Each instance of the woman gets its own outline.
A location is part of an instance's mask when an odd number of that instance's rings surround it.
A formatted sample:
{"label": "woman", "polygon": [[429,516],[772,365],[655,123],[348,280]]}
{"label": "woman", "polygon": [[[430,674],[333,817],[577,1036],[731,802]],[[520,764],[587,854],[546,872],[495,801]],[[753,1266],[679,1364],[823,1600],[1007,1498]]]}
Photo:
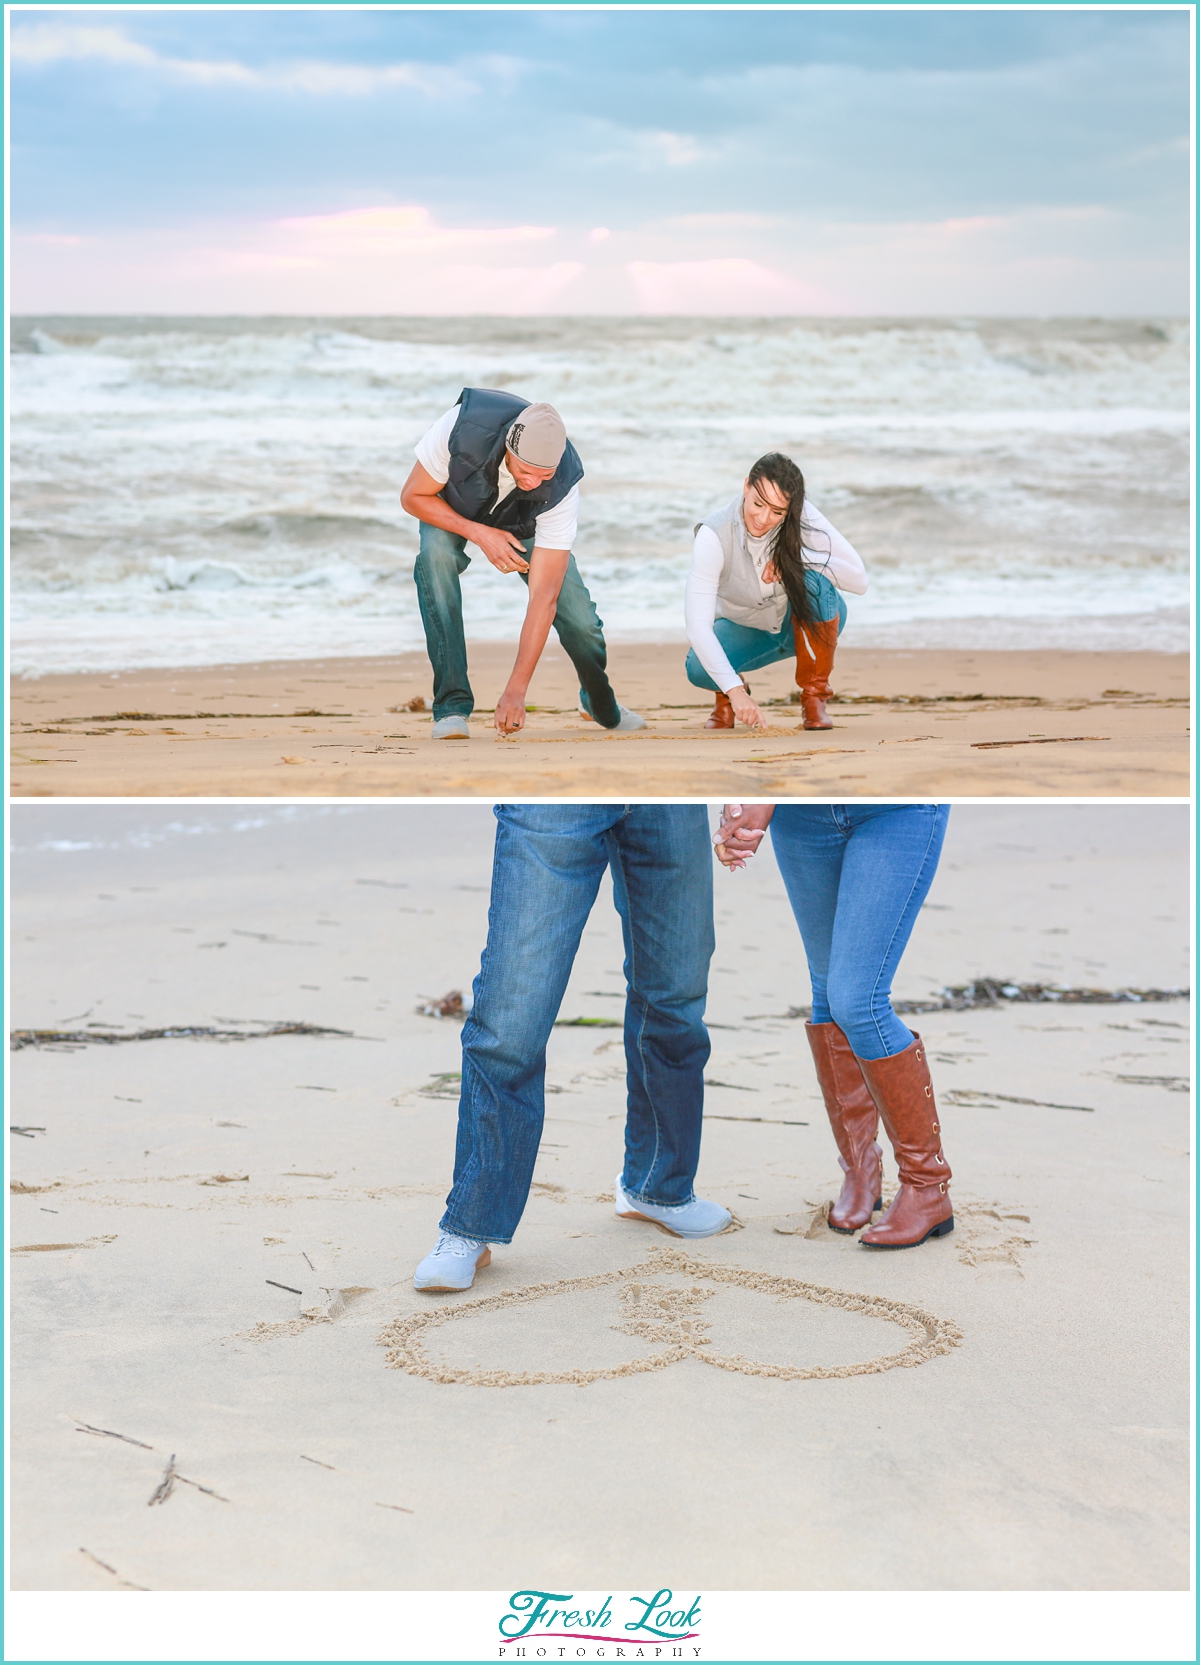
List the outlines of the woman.
{"label": "woman", "polygon": [[832,728],[825,709],[837,640],[847,614],[839,589],[862,595],[868,586],[865,568],[856,551],[806,499],[803,475],[791,458],[771,452],[754,463],[738,497],[696,526],[692,563],[685,594],[685,624],[691,647],[685,666],[690,683],[716,692],[715,707],[704,727],[710,730],[733,730],[735,717],[750,726],[766,726],[741,674],[795,656],[806,730]]}
{"label": "woman", "polygon": [[845,1180],[827,1219],[831,1229],[849,1234],[868,1224],[881,1203],[882,1153],[876,1137],[881,1118],[899,1169],[900,1190],[881,1219],[864,1232],[859,1242],[871,1248],[906,1248],[949,1233],[955,1224],[948,1189],[951,1173],[942,1151],[939,1122],[923,1041],[898,1019],[890,1001],[891,982],[937,868],[949,811],[944,805],[727,805],[715,842],[721,863],[736,870],[756,850],[767,827],[804,944],[812,986],[812,1013],[806,1029]]}

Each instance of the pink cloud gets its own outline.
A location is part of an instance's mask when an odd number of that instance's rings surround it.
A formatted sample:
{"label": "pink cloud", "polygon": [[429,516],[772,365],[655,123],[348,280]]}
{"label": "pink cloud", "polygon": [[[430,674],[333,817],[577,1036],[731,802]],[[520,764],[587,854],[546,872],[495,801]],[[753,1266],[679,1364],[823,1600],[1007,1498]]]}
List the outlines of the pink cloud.
{"label": "pink cloud", "polygon": [[721,314],[763,313],[784,314],[839,310],[831,297],[747,258],[720,258],[700,261],[664,262],[632,261],[626,266],[637,291],[641,310],[648,313]]}
{"label": "pink cloud", "polygon": [[436,226],[428,208],[415,206],[382,206],[343,211],[335,214],[282,219],[272,226],[307,239],[312,252],[326,256],[343,254],[358,258],[365,253],[395,253],[420,254],[467,247],[479,247],[544,240],[555,235],[555,228],[530,225],[496,228],[449,228]]}

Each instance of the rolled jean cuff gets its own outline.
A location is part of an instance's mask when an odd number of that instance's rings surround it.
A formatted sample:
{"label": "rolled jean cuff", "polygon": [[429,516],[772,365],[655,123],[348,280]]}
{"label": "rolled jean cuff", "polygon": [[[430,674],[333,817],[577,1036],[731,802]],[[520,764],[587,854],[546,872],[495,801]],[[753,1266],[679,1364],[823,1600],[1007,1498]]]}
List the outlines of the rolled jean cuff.
{"label": "rolled jean cuff", "polygon": [[665,1208],[684,1207],[696,1200],[694,1190],[689,1190],[689,1195],[684,1199],[675,1201],[659,1200],[644,1194],[636,1194],[626,1186],[622,1178],[621,1188],[625,1196],[629,1201],[654,1207]]}
{"label": "rolled jean cuff", "polygon": [[439,1231],[458,1237],[481,1248],[494,1244],[506,1245],[512,1243],[512,1235],[506,1236],[498,1233],[490,1232],[485,1236],[481,1236],[477,1227],[469,1230],[454,1223],[447,1212],[439,1222]]}

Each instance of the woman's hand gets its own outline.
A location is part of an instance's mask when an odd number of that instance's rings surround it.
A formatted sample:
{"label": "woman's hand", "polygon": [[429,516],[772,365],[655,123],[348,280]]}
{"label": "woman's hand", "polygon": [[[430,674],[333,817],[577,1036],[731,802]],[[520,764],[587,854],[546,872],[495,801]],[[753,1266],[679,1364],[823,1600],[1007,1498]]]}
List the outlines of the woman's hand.
{"label": "woman's hand", "polygon": [[526,720],[526,708],[523,694],[511,692],[507,687],[496,706],[494,716],[494,725],[501,735],[515,734],[524,727]]}
{"label": "woman's hand", "polygon": [[748,727],[757,728],[766,728],[767,722],[760,709],[744,688],[739,686],[730,690],[728,696],[736,718]]}
{"label": "woman's hand", "polygon": [[745,805],[726,804],[723,809],[721,823],[714,837],[714,846],[719,862],[732,870],[739,870],[757,851],[774,811],[774,804]]}

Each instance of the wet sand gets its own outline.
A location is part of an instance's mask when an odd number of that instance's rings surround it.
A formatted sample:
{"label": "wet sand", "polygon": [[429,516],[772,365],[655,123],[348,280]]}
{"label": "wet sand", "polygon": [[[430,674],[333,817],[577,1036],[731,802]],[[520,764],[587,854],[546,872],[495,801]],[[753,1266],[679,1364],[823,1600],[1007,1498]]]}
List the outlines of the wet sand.
{"label": "wet sand", "polygon": [[[809,998],[797,939],[770,856],[738,875],[717,874],[718,936],[709,1009],[714,1047],[698,1188],[734,1209],[741,1229],[662,1258],[675,1240],[612,1215],[624,1104],[619,932],[605,888],[587,930],[562,1016],[602,1021],[555,1030],[544,1143],[526,1219],[466,1297],[415,1295],[411,1268],[431,1244],[453,1160],[459,1025],[418,1015],[421,998],[469,986],[483,940],[493,819],[486,806],[45,806],[15,809],[15,1025],[97,1034],[197,1023],[245,1033],[283,1020],[354,1032],[227,1041],[175,1039],[20,1050],[13,1059],[13,1281],[13,1585],[24,1590],[522,1589],[533,1566],[554,1588],[636,1588],[665,1557],[677,1587],[734,1589],[1171,1590],[1188,1585],[1188,1004],[1023,1005],[912,1018],[931,1046],[958,1229],[910,1254],[874,1255],[825,1229],[820,1213],[839,1177],[800,1021],[783,1015]],[[1175,987],[1187,981],[1187,812],[1180,807],[961,807],[895,992],[910,1000],[979,976],[1107,987]],[[396,1356],[398,1327],[421,1347],[420,1374]],[[523,1384],[530,1371],[561,1377],[603,1370],[608,1378]],[[672,1346],[684,1351],[663,1369],[637,1367]],[[173,1454],[178,1479],[152,1508]]]}
{"label": "wet sand", "polygon": [[400,796],[683,798],[719,797],[1184,796],[1188,793],[1188,657],[1153,653],[971,652],[842,649],[836,667],[832,731],[805,732],[788,697],[794,686],[789,664],[754,675],[754,694],[770,704],[768,733],[702,731],[712,700],[686,683],[680,644],[615,646],[609,664],[618,699],[648,718],[647,731],[611,736],[578,715],[571,664],[557,647],[549,648],[531,686],[532,714],[521,736],[502,741],[491,726],[491,709],[511,669],[511,643],[477,643],[469,651],[477,705],[470,741],[432,742],[430,712],[407,709],[412,700],[432,701],[431,677],[425,654],[15,680],[12,686],[12,790],[16,797],[103,796],[257,797]]}

